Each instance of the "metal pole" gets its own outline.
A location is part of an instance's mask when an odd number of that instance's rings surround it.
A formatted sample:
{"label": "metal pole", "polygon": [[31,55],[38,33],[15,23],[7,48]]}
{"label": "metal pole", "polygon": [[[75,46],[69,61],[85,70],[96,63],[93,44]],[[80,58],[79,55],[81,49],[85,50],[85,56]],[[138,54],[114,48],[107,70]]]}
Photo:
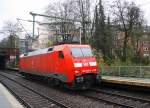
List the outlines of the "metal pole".
{"label": "metal pole", "polygon": [[35,15],[31,15],[33,16],[33,37],[34,39],[35,27]]}
{"label": "metal pole", "polygon": [[120,65],[119,68],[119,77],[121,76],[120,73],[121,75],[120,70]]}
{"label": "metal pole", "polygon": [[142,67],[140,65],[140,76],[142,79],[143,74],[142,76],[142,68],[141,70]]}
{"label": "metal pole", "polygon": [[[47,15],[41,14],[30,12],[31,15],[40,16],[51,18],[56,19],[69,20],[69,21],[82,22],[80,20],[76,20],[72,19],[62,18],[60,17]],[[88,22],[88,21],[87,20],[87,22]],[[90,23],[90,22],[89,21],[89,23]]]}
{"label": "metal pole", "polygon": [[80,34],[80,44],[82,44],[81,41],[81,27],[79,28],[80,30],[79,29]]}
{"label": "metal pole", "polygon": [[29,48],[29,43],[27,38],[25,41],[25,48],[26,52],[24,53],[28,53],[29,49],[28,46]]}

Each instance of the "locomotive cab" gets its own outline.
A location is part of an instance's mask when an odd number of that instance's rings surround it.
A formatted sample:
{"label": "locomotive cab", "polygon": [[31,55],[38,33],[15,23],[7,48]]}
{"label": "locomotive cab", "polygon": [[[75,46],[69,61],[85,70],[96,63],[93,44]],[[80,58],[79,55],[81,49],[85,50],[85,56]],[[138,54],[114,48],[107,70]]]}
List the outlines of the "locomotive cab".
{"label": "locomotive cab", "polygon": [[79,87],[87,89],[92,83],[95,83],[95,81],[99,80],[98,71],[98,66],[96,62],[96,59],[93,54],[90,46],[86,45],[81,45],[83,46],[75,47],[71,47],[70,49],[73,63],[74,69],[73,67],[74,72],[74,76],[75,78],[74,83],[77,85],[81,85],[77,87]]}

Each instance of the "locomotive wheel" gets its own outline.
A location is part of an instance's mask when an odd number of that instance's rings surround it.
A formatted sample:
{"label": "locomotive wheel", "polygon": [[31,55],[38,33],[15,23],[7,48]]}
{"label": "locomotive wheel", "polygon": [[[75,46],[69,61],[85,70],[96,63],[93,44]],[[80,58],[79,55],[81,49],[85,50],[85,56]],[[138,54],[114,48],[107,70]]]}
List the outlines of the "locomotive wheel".
{"label": "locomotive wheel", "polygon": [[47,81],[50,86],[54,86],[53,79],[52,78],[48,78]]}
{"label": "locomotive wheel", "polygon": [[51,86],[56,86],[61,85],[61,83],[58,79],[52,78],[48,78],[48,84]]}
{"label": "locomotive wheel", "polygon": [[82,88],[83,90],[87,89],[91,87],[91,82],[86,81],[86,82],[83,83]]}
{"label": "locomotive wheel", "polygon": [[56,86],[60,85],[60,81],[59,80],[54,78],[53,81]]}
{"label": "locomotive wheel", "polygon": [[26,79],[30,79],[30,75],[25,73],[24,76]]}

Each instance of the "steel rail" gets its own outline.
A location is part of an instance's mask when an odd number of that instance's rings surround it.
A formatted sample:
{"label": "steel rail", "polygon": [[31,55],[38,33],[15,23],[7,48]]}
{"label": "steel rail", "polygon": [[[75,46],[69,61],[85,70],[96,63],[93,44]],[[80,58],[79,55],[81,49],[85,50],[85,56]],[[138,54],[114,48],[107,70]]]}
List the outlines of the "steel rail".
{"label": "steel rail", "polygon": [[79,95],[92,99],[97,101],[101,101],[106,103],[111,104],[118,107],[129,108],[136,108],[134,107],[133,107],[129,105],[125,105],[120,103],[108,100],[104,98],[99,97],[101,98],[99,98],[95,96],[88,94],[85,93],[84,95],[83,93]]}
{"label": "steel rail", "polygon": [[17,100],[21,103],[27,108],[34,108],[29,104],[23,99],[19,96],[12,90],[4,83],[2,82],[0,82],[1,83],[9,90],[11,94],[15,96]]}
{"label": "steel rail", "polygon": [[110,95],[117,96],[124,98],[131,99],[135,101],[139,101],[143,102],[150,103],[150,100],[149,99],[145,99],[138,97],[126,95],[122,94],[116,93],[105,91],[98,89],[93,88],[89,90],[92,91],[93,91],[102,93]]}
{"label": "steel rail", "polygon": [[[83,94],[79,94],[86,97],[91,98],[98,101],[101,101],[112,104],[123,107],[134,108],[135,108],[134,104],[132,105],[130,105],[126,102],[121,103],[123,102],[117,102],[113,100],[114,97],[115,96],[126,99],[130,101],[134,100],[135,101],[144,103],[142,104],[145,105],[150,105],[150,100],[146,99],[142,99],[137,97],[133,97],[124,95],[121,95],[113,93],[105,92],[106,91],[101,92],[100,90],[90,89],[88,90],[91,91],[91,92]],[[109,95],[112,96],[113,96],[112,99],[108,99],[104,97],[98,97],[95,95],[96,96],[92,95],[91,96],[92,92],[95,92],[96,94],[101,93],[103,96],[105,94],[109,96]],[[139,106],[141,108],[142,106],[141,107]]]}
{"label": "steel rail", "polygon": [[[0,73],[0,75],[14,82],[27,89],[35,93],[44,98],[57,105],[63,108],[70,108],[70,107],[64,104],[53,99],[49,97],[34,90],[18,82],[11,78],[10,78],[7,76]],[[9,74],[8,72],[7,74]],[[11,73],[11,75],[12,75],[12,74]]]}

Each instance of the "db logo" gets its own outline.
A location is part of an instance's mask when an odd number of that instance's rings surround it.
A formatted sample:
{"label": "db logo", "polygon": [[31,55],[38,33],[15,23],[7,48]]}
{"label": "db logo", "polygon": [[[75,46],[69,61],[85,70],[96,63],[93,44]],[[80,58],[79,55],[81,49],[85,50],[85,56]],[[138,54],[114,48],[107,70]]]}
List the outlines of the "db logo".
{"label": "db logo", "polygon": [[88,66],[88,63],[83,63],[84,66]]}

